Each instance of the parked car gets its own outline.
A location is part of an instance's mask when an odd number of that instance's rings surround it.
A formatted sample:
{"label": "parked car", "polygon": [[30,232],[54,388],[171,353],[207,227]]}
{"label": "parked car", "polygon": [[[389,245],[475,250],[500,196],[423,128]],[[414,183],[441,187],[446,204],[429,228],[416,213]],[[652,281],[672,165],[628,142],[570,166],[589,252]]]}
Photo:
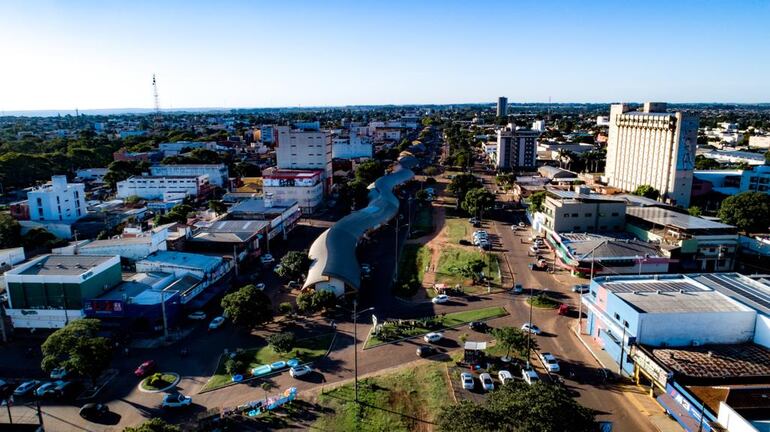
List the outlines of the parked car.
{"label": "parked car", "polygon": [[443,338],[443,334],[439,332],[432,332],[427,334],[423,337],[424,341],[429,343],[433,343],[437,342]]}
{"label": "parked car", "polygon": [[445,294],[439,294],[432,299],[433,304],[441,304],[445,303],[449,301],[449,296]]}
{"label": "parked car", "polygon": [[294,289],[299,288],[300,286],[299,282],[295,281],[290,281],[287,283],[287,287]]}
{"label": "parked car", "polygon": [[488,251],[492,249],[492,244],[487,241],[483,241],[479,243],[478,247],[484,250]]}
{"label": "parked car", "polygon": [[464,372],[460,374],[460,378],[461,384],[463,389],[472,390],[474,389],[475,385],[474,380],[472,374],[467,372]]}
{"label": "parked car", "polygon": [[520,221],[518,224],[519,227],[526,227],[526,224],[525,223]]}
{"label": "parked car", "polygon": [[260,291],[264,291],[266,287],[265,283],[259,282],[261,283],[258,283],[254,286]]}
{"label": "parked car", "polygon": [[109,410],[108,406],[100,403],[87,403],[80,408],[79,413],[80,417],[84,419],[93,421],[96,420],[100,420],[107,416],[110,411]]}
{"label": "parked car", "polygon": [[587,293],[590,291],[589,285],[585,284],[578,284],[573,286],[572,291],[573,292],[582,294]]}
{"label": "parked car", "polygon": [[312,368],[310,366],[306,365],[299,365],[292,367],[289,372],[291,377],[296,378],[306,375],[312,372]]}
{"label": "parked car", "polygon": [[59,385],[63,383],[63,381],[56,381],[54,382],[47,382],[38,387],[34,392],[34,395],[38,397],[43,397],[52,396],[55,394],[55,390]]}
{"label": "parked car", "polygon": [[416,354],[420,357],[427,357],[432,355],[436,353],[436,349],[434,347],[426,345],[420,345],[416,350]]}
{"label": "parked car", "polygon": [[195,320],[205,320],[206,318],[206,314],[202,311],[196,311],[188,315],[188,319]]}
{"label": "parked car", "polygon": [[80,383],[77,381],[64,381],[55,387],[53,391],[53,395],[60,398],[71,398],[75,396],[80,388]]}
{"label": "parked car", "polygon": [[29,380],[31,381],[26,381],[22,383],[14,390],[13,394],[16,396],[23,396],[28,394],[36,388],[42,383],[37,380]]}
{"label": "parked car", "polygon": [[513,290],[513,294],[522,294],[523,292],[523,285],[521,284],[515,284]]}
{"label": "parked car", "polygon": [[541,330],[535,325],[531,323],[527,322],[522,325],[521,330],[525,332],[529,332],[533,334],[538,335],[541,333]]}
{"label": "parked car", "polygon": [[273,256],[271,254],[267,253],[261,256],[260,257],[260,262],[263,264],[269,264],[275,262],[275,260]]}
{"label": "parked car", "polygon": [[51,370],[50,374],[50,378],[55,380],[59,380],[63,379],[68,376],[68,372],[66,369],[62,368],[55,368]]}
{"label": "parked car", "polygon": [[138,377],[143,377],[148,375],[154,372],[157,367],[157,363],[153,360],[147,360],[141,364],[135,369],[134,374]]}
{"label": "parked car", "polygon": [[472,224],[479,222],[479,219],[475,217],[473,217],[468,219],[468,222]]}
{"label": "parked car", "polygon": [[225,318],[221,316],[218,316],[213,319],[208,326],[209,330],[215,330],[222,326],[225,320]]}
{"label": "parked car", "polygon": [[494,383],[490,374],[488,373],[482,373],[479,377],[479,379],[482,385],[482,388],[486,391],[490,391],[494,390]]}
{"label": "parked car", "polygon": [[504,385],[509,382],[513,381],[513,377],[511,373],[506,370],[502,370],[498,372],[498,378],[502,385]]}
{"label": "parked car", "polygon": [[469,323],[469,329],[474,331],[485,332],[487,331],[489,327],[487,323],[479,321],[474,321]]}
{"label": "parked car", "polygon": [[540,381],[540,378],[536,371],[532,369],[522,369],[522,376],[524,380],[527,384],[532,385],[537,382]]}
{"label": "parked car", "polygon": [[549,352],[541,352],[539,356],[548,371],[548,372],[552,372],[557,373],[560,371],[560,366],[555,356]]}
{"label": "parked car", "polygon": [[176,408],[183,407],[191,405],[192,398],[179,393],[176,394],[169,394],[164,397],[160,407],[165,408]]}

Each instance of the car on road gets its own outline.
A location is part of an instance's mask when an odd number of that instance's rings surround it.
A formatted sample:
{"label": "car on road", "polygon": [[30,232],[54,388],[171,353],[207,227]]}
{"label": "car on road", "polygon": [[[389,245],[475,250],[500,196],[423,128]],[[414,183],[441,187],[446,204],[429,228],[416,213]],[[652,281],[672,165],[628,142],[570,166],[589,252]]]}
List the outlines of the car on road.
{"label": "car on road", "polygon": [[440,294],[436,296],[430,301],[435,304],[441,304],[445,303],[449,301],[449,296],[445,294]]}
{"label": "car on road", "polygon": [[443,338],[443,334],[439,332],[432,332],[427,334],[423,337],[424,341],[430,343],[434,343],[439,341]]}
{"label": "car on road", "polygon": [[587,293],[591,290],[590,289],[588,284],[577,284],[573,286],[572,291],[573,292],[582,294]]}
{"label": "car on road", "polygon": [[201,311],[196,311],[188,315],[188,319],[193,320],[205,320],[206,316],[205,312]]}
{"label": "car on road", "polygon": [[502,385],[504,385],[509,382],[513,381],[513,377],[511,373],[509,371],[505,370],[500,370],[498,373],[498,378]]}
{"label": "car on road", "polygon": [[475,386],[474,379],[471,373],[465,372],[464,372],[460,374],[460,378],[461,384],[463,389],[469,390],[473,390]]}
{"label": "car on road", "polygon": [[34,396],[41,397],[52,396],[56,394],[56,388],[64,382],[62,381],[56,381],[54,382],[47,382],[43,384],[34,391]]}
{"label": "car on road", "polygon": [[55,380],[59,380],[63,379],[68,376],[68,372],[66,369],[62,368],[55,368],[51,370],[50,374],[50,378]]}
{"label": "car on road", "polygon": [[26,381],[22,383],[14,390],[13,394],[16,396],[23,396],[28,394],[36,388],[42,383],[37,380],[29,380],[31,381]]}
{"label": "car on road", "polygon": [[416,354],[420,357],[425,357],[430,356],[436,353],[436,349],[434,347],[426,345],[420,345],[416,350]]}
{"label": "car on road", "polygon": [[540,377],[534,369],[522,369],[522,377],[527,384],[532,385],[537,382],[540,381]]}
{"label": "car on road", "polygon": [[180,393],[170,394],[165,395],[162,401],[161,406],[163,408],[176,408],[188,406],[192,404],[192,398],[184,395]]}
{"label": "car on road", "polygon": [[143,377],[152,373],[157,369],[157,363],[153,360],[147,360],[142,363],[135,369],[134,374],[138,377]]}
{"label": "car on road", "polygon": [[215,330],[222,326],[225,320],[225,318],[221,316],[217,316],[210,322],[209,327],[208,325],[209,330]]}
{"label": "car on road", "polygon": [[481,221],[478,218],[474,217],[470,218],[468,220],[469,223],[474,224],[478,223]]}
{"label": "car on road", "polygon": [[545,366],[548,372],[552,372],[557,373],[560,371],[560,366],[555,356],[549,352],[541,352],[539,356],[541,360]]}
{"label": "car on road", "polygon": [[87,403],[80,408],[79,413],[80,417],[84,419],[92,421],[96,420],[100,420],[107,416],[110,412],[108,406],[104,404],[98,403]]}
{"label": "car on road", "polygon": [[518,226],[524,228],[522,227],[526,227],[526,224],[524,222],[520,221],[518,224]]}
{"label": "car on road", "polygon": [[275,262],[275,260],[273,256],[271,254],[267,253],[260,257],[260,262],[263,264],[269,264]]}
{"label": "car on road", "polygon": [[528,332],[533,334],[538,335],[541,333],[541,329],[535,325],[531,323],[527,322],[522,325],[521,330],[525,332],[525,333]]}
{"label": "car on road", "polygon": [[486,332],[489,328],[488,324],[484,322],[480,321],[474,321],[469,323],[469,329],[475,331],[482,332]]}
{"label": "car on road", "polygon": [[259,282],[261,283],[258,283],[254,286],[260,291],[264,291],[266,287],[265,283]]}
{"label": "car on road", "polygon": [[490,391],[494,390],[494,383],[490,374],[488,373],[482,373],[479,377],[479,379],[482,385],[482,388],[486,391]]}
{"label": "car on road", "polygon": [[290,376],[293,378],[297,378],[308,374],[312,372],[312,368],[310,366],[306,365],[299,365],[292,367],[289,372],[290,372]]}
{"label": "car on road", "polygon": [[522,294],[523,292],[523,285],[521,284],[515,284],[513,290],[513,294]]}

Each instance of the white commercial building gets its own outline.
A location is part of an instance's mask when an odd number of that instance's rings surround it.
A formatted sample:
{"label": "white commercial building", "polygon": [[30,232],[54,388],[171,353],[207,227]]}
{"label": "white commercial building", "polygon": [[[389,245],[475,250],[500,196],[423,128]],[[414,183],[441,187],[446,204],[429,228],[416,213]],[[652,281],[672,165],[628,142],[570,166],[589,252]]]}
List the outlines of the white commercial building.
{"label": "white commercial building", "polygon": [[350,135],[344,136],[336,136],[332,138],[332,154],[333,158],[342,159],[371,158],[373,153],[373,141],[368,137],[350,133]]}
{"label": "white commercial building", "polygon": [[532,123],[532,130],[534,130],[540,132],[544,132],[545,130],[546,124],[545,120],[537,120]]}
{"label": "white commercial building", "polygon": [[76,178],[81,180],[88,181],[93,181],[98,183],[102,183],[104,176],[108,173],[108,168],[88,168],[84,169],[80,169],[76,171]]}
{"label": "white commercial building", "polygon": [[525,169],[529,168],[534,169],[536,165],[537,145],[536,141],[539,136],[539,132],[526,129],[517,129],[511,123],[505,128],[497,131],[497,157],[496,164],[498,168],[507,169]]}
{"label": "white commercial building", "polygon": [[229,173],[226,164],[185,164],[183,165],[159,165],[150,167],[151,176],[180,177],[195,177],[207,174],[209,183],[214,186],[226,188],[228,184]]}
{"label": "white commercial building", "polygon": [[303,213],[309,214],[316,210],[322,202],[324,194],[323,177],[322,171],[316,170],[282,170],[274,168],[270,168],[263,171],[263,192],[264,196],[271,196],[274,201],[297,201]]}
{"label": "white commercial building", "polygon": [[73,221],[84,217],[87,211],[85,199],[85,185],[81,183],[68,183],[66,176],[62,175],[52,176],[51,183],[32,190],[27,195],[31,221]]}
{"label": "white commercial building", "polygon": [[179,199],[188,196],[196,196],[207,193],[210,188],[207,174],[198,176],[181,176],[177,177],[159,176],[133,176],[123,181],[117,183],[117,197],[123,199],[133,196],[148,200],[160,200],[167,201]]}
{"label": "white commercial building", "polygon": [[321,170],[324,174],[326,179],[332,179],[332,145],[331,136],[327,131],[292,129],[287,126],[277,126],[276,131],[276,150],[277,168],[288,170]]}
{"label": "white commercial building", "polygon": [[670,203],[685,207],[689,205],[693,176],[693,172],[698,126],[698,118],[680,112],[672,113],[666,112],[666,104],[646,102],[642,112],[631,112],[628,104],[613,104],[611,108],[606,167],[605,174],[608,185],[632,192],[641,185],[649,185],[661,192],[661,198]]}

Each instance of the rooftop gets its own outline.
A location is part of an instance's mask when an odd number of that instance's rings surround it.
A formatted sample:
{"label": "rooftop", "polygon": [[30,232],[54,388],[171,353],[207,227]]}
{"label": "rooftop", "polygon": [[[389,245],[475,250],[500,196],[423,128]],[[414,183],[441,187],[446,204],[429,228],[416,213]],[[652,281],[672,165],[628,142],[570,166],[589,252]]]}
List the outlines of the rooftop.
{"label": "rooftop", "polygon": [[202,269],[207,269],[215,266],[222,261],[222,257],[217,257],[191,253],[172,251],[158,251],[138,262],[168,263],[172,265]]}
{"label": "rooftop", "polygon": [[229,212],[232,213],[269,213],[282,212],[298,204],[298,202],[294,200],[273,200],[270,207],[265,207],[265,200],[261,198],[253,198],[251,199],[243,200],[232,206]]}
{"label": "rooftop", "polygon": [[734,231],[735,227],[725,224],[690,215],[659,207],[628,207],[626,215],[638,218],[657,225],[670,226],[685,230],[719,230],[730,229]]}
{"label": "rooftop", "polygon": [[569,250],[572,255],[579,260],[592,259],[606,259],[633,258],[637,257],[642,258],[661,257],[662,253],[658,245],[633,238],[630,234],[618,233],[611,236],[588,233],[560,233],[563,243]]}
{"label": "rooftop", "polygon": [[73,255],[48,255],[33,264],[21,269],[15,274],[24,275],[59,276],[81,275],[88,272],[93,268],[109,261],[115,256],[95,256]]}
{"label": "rooftop", "polygon": [[264,229],[269,226],[270,222],[261,220],[222,220],[214,222],[210,225],[201,228],[202,230],[210,233],[248,233],[246,234],[256,233]]}
{"label": "rooftop", "polygon": [[639,312],[644,313],[693,313],[749,311],[748,307],[743,306],[716,291],[699,291],[695,290],[665,291],[658,292],[636,291],[629,293],[616,293],[617,296]]}
{"label": "rooftop", "polygon": [[574,191],[555,189],[548,189],[548,194],[564,200],[587,201],[602,201],[622,203],[626,201],[621,197],[596,193],[581,193]]}
{"label": "rooftop", "polygon": [[719,412],[719,403],[723,402],[728,405],[745,419],[751,421],[770,419],[770,392],[770,388],[766,385],[719,385],[715,386],[688,386],[688,389],[715,413]]}
{"label": "rooftop", "polygon": [[753,278],[741,275],[737,273],[715,273],[711,274],[695,275],[692,278],[714,289],[735,300],[748,305],[762,313],[770,316],[770,280],[762,277]]}
{"label": "rooftop", "polygon": [[736,383],[742,380],[758,383],[763,382],[770,382],[770,349],[754,344],[748,343],[746,344],[732,344],[706,345],[699,347],[675,348],[659,348],[645,347],[655,358],[659,363],[672,370],[679,376],[683,378],[706,380],[731,380]]}

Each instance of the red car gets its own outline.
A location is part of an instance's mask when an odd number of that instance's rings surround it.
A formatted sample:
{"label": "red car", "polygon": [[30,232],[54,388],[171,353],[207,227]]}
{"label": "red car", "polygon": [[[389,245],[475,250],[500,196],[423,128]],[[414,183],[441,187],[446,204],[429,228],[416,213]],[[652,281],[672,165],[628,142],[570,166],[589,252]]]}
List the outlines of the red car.
{"label": "red car", "polygon": [[143,377],[150,374],[154,372],[157,366],[155,360],[149,360],[142,363],[133,373],[138,377]]}

